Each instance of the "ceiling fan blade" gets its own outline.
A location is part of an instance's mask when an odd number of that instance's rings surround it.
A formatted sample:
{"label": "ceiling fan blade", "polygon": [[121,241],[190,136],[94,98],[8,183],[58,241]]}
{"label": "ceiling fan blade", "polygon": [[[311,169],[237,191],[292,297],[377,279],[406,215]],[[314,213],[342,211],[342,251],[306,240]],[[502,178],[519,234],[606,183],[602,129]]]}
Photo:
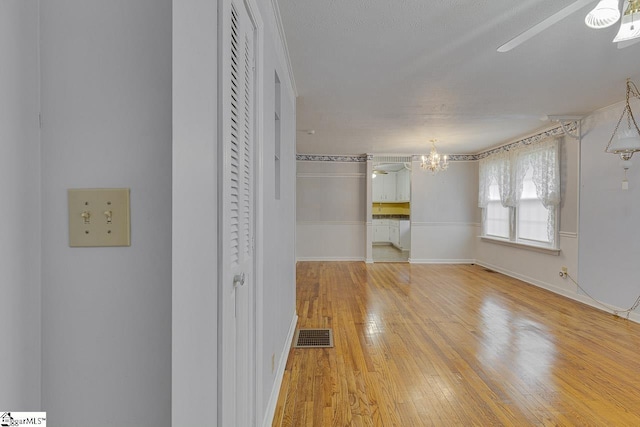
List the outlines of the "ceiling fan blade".
{"label": "ceiling fan blade", "polygon": [[618,49],[622,49],[628,47],[637,43],[640,42],[640,38],[636,38],[636,39],[619,42],[618,43]]}
{"label": "ceiling fan blade", "polygon": [[499,52],[507,52],[518,46],[551,26],[567,17],[590,3],[594,3],[594,0],[578,0],[535,25],[501,46],[496,50]]}

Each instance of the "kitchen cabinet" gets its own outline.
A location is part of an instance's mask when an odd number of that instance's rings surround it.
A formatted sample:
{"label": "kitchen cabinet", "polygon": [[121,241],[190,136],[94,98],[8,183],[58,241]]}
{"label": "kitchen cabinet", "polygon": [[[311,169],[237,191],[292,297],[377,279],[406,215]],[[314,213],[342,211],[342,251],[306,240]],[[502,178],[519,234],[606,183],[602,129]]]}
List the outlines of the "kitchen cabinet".
{"label": "kitchen cabinet", "polygon": [[373,230],[373,242],[377,243],[378,242],[389,242],[389,236],[390,238],[389,229],[389,220],[372,220]]}
{"label": "kitchen cabinet", "polygon": [[380,174],[373,178],[373,202],[385,202],[389,203],[400,202],[410,202],[410,178],[411,171],[404,169],[398,172],[390,172],[386,174]]}
{"label": "kitchen cabinet", "polygon": [[398,219],[375,219],[372,221],[373,229],[373,243],[390,243],[399,249],[405,251],[410,249],[410,220]]}
{"label": "kitchen cabinet", "polygon": [[376,175],[376,177],[372,179],[372,198],[373,202],[380,202],[384,201],[383,198],[383,184],[382,182],[384,175]]}
{"label": "kitchen cabinet", "polygon": [[395,172],[390,172],[386,174],[380,174],[373,178],[372,187],[373,185],[373,202],[395,202],[396,198],[396,185],[397,181]]}
{"label": "kitchen cabinet", "polygon": [[396,202],[410,202],[410,170],[404,169],[396,173]]}
{"label": "kitchen cabinet", "polygon": [[410,250],[410,220],[399,220],[399,247],[403,250]]}
{"label": "kitchen cabinet", "polygon": [[399,221],[397,220],[390,220],[389,223],[389,242],[391,242],[394,246],[398,247],[400,246],[399,241]]}

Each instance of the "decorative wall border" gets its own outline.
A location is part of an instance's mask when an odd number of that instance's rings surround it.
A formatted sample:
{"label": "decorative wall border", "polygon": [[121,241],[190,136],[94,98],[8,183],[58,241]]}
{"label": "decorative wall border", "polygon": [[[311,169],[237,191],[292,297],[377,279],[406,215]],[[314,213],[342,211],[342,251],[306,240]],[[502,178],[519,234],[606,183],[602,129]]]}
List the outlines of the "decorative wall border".
{"label": "decorative wall border", "polygon": [[367,161],[367,155],[342,156],[338,155],[320,155],[296,154],[296,161],[312,161],[335,162],[348,162],[352,163],[354,162],[358,163]]}
{"label": "decorative wall border", "polygon": [[[495,148],[485,151],[475,155],[475,160],[479,160],[485,158],[490,155],[507,151],[509,151],[517,147],[526,146],[540,142],[549,138],[558,137],[565,135],[565,131],[562,126],[558,126],[542,132],[520,140]],[[578,124],[576,120],[565,126],[566,132],[572,132],[577,130]]]}
{"label": "decorative wall border", "polygon": [[[477,155],[471,154],[447,154],[447,157],[448,161],[473,161],[478,160]],[[423,155],[412,155],[412,160],[415,161],[421,161]]]}
{"label": "decorative wall border", "polygon": [[[578,127],[578,121],[574,121],[566,125],[564,130],[562,126],[558,126],[525,138],[494,148],[475,154],[452,154],[448,155],[449,161],[474,161],[482,159],[490,155],[511,150],[518,147],[525,146],[537,143],[549,138],[558,137],[565,135],[565,131],[570,132],[576,131]],[[374,155],[370,154],[346,156],[297,154],[296,161],[314,161],[337,162],[355,162],[359,163],[374,159]],[[421,155],[413,155],[412,160],[417,161],[421,160]]]}

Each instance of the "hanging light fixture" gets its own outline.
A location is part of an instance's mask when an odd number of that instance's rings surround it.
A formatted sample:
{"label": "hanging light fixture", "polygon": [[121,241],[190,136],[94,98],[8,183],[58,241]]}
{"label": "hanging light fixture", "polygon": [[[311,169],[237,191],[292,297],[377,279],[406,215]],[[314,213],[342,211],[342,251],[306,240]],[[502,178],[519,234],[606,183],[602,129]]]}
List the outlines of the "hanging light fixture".
{"label": "hanging light fixture", "polygon": [[[630,160],[634,152],[640,151],[640,130],[631,109],[629,101],[632,96],[640,100],[640,93],[634,83],[629,79],[627,79],[626,86],[626,104],[621,116],[607,145],[605,152],[619,155],[624,172],[623,189],[628,189],[627,171],[632,164]],[[627,127],[619,130],[619,127],[626,114],[627,120]]]}
{"label": "hanging light fixture", "polygon": [[438,140],[433,139],[431,140],[432,146],[429,156],[422,156],[421,168],[429,171],[433,174],[437,173],[437,172],[446,170],[449,166],[448,161],[448,156],[439,154],[436,149],[435,144]]}
{"label": "hanging light fixture", "polygon": [[618,0],[601,0],[598,4],[585,18],[585,23],[589,28],[599,29],[606,28],[616,23],[619,19],[621,14],[618,5]]}
{"label": "hanging light fixture", "polygon": [[614,42],[622,42],[634,39],[640,37],[640,0],[625,0],[623,7],[624,13],[622,17],[620,29],[613,41]]}

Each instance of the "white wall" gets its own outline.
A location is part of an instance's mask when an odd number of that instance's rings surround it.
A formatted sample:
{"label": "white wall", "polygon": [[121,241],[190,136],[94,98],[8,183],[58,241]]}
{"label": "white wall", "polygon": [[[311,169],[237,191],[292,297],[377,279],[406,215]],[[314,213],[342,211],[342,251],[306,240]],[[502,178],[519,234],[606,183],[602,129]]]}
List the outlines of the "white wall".
{"label": "white wall", "polygon": [[[559,255],[537,252],[529,249],[502,245],[497,243],[484,241],[477,237],[475,244],[476,262],[481,265],[572,298],[577,298],[575,285],[568,279],[558,276],[562,266],[566,266],[572,277],[577,277],[578,255],[578,186],[579,164],[579,144],[577,140],[565,137],[560,144],[561,163],[560,168],[562,187],[560,217]],[[475,236],[480,236],[481,230],[479,226]],[[477,187],[475,199],[477,205]]]}
{"label": "white wall", "polygon": [[[632,160],[634,164],[628,171],[629,190],[625,191],[621,189],[623,171],[619,164],[619,157],[613,154],[603,153],[624,107],[624,103],[620,103],[594,113],[583,122],[584,135],[581,146],[581,154],[582,166],[581,170],[579,272],[579,283],[589,294],[603,302],[616,307],[625,309],[631,306],[640,293],[639,279],[640,273],[640,264],[637,259],[640,252],[640,230],[637,225],[640,214],[640,165],[636,154]],[[640,104],[633,99],[631,106],[634,111],[640,111]],[[640,315],[636,312],[631,317],[640,322]],[[626,118],[619,127],[626,127]]]}
{"label": "white wall", "polygon": [[[41,67],[43,228],[42,233],[42,405],[52,426],[110,425],[120,422],[140,426],[169,426],[171,421],[171,201],[171,0],[108,1],[88,0],[49,0],[41,3]],[[78,187],[131,187],[131,246],[114,248],[68,248],[66,190]]]}
{"label": "white wall", "polygon": [[478,178],[478,163],[474,161],[461,161],[451,162],[448,170],[434,175],[420,168],[420,162],[414,161],[412,165],[411,186],[411,242],[410,263],[472,263],[474,258],[474,241],[479,220],[479,210],[477,206]]}
{"label": "white wall", "polygon": [[297,161],[296,255],[298,260],[364,260],[366,240],[365,230],[366,210],[366,162]]}
{"label": "white wall", "polygon": [[2,62],[0,69],[0,160],[0,197],[2,201],[0,228],[0,291],[2,306],[0,313],[0,334],[3,344],[0,353],[0,404],[4,410],[39,411],[40,405],[41,335],[40,290],[40,153],[38,119],[39,105],[38,48],[38,2],[34,0],[5,0],[0,3],[0,55]]}
{"label": "white wall", "polygon": [[[296,254],[298,260],[364,260],[366,251],[366,218],[367,212],[366,199],[367,165],[363,162],[298,161],[297,184],[297,217]],[[412,165],[411,184],[411,263],[448,263],[473,262],[475,237],[477,233],[479,210],[477,206],[477,186],[478,179],[477,162],[453,162],[447,171],[436,175],[423,171],[416,160]]]}
{"label": "white wall", "polygon": [[217,3],[205,0],[186,0],[173,2],[173,167],[172,340],[172,425],[200,425],[205,407],[207,418],[217,420],[217,323],[218,303],[216,282],[218,253],[217,224],[218,215],[217,190],[217,60]]}
{"label": "white wall", "polygon": [[[201,424],[204,410],[208,419],[217,419],[217,316],[218,310],[217,287],[217,219],[218,215],[217,184],[218,164],[217,101],[217,3],[201,0],[173,2],[173,294],[173,356],[172,413],[174,425]],[[258,68],[262,70],[263,79],[258,85],[262,129],[256,133],[260,135],[257,220],[261,225],[256,236],[258,252],[262,258],[256,280],[256,423],[270,425],[277,398],[295,322],[295,170],[295,92],[288,75],[286,54],[280,39],[271,2],[260,2],[258,12],[263,23]],[[275,72],[281,81],[281,198],[275,201],[274,128]],[[195,211],[203,220],[193,220]]]}
{"label": "white wall", "polygon": [[[264,74],[262,107],[263,121],[260,187],[260,206],[263,235],[258,237],[258,250],[262,255],[256,295],[257,338],[256,342],[257,378],[256,412],[258,424],[271,425],[273,414],[296,321],[295,230],[296,167],[295,162],[295,94],[292,78],[288,72],[288,59],[279,33],[273,6],[276,2],[262,1],[258,3],[264,26],[263,67]],[[275,121],[275,76],[277,72],[281,85],[281,152],[280,169],[281,195],[279,200],[275,200]]]}

